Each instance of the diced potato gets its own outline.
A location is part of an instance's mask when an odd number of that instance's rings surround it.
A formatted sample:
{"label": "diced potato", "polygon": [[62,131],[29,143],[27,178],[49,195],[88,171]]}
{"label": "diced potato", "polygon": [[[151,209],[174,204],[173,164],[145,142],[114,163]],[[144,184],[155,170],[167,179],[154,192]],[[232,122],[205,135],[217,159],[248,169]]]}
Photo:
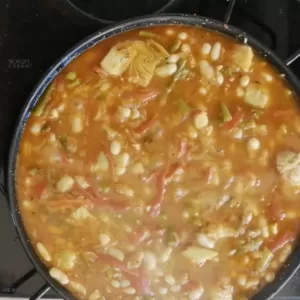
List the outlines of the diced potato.
{"label": "diced potato", "polygon": [[193,246],[186,249],[186,250],[182,252],[182,255],[189,259],[198,263],[203,263],[214,258],[218,256],[218,252],[200,247],[198,247]]}
{"label": "diced potato", "polygon": [[59,192],[64,193],[70,190],[73,186],[74,182],[73,178],[67,175],[65,176],[64,176],[57,182],[56,187]]}
{"label": "diced potato", "polygon": [[58,253],[54,256],[54,261],[57,267],[61,269],[66,271],[70,270],[75,266],[77,259],[77,254],[73,251],[69,250],[65,250]]}
{"label": "diced potato", "polygon": [[105,71],[111,75],[120,76],[125,72],[136,55],[137,53],[133,45],[133,43],[129,42],[122,42],[124,43],[119,43],[112,47],[110,50],[101,62],[101,66]]}
{"label": "diced potato", "polygon": [[89,300],[97,300],[101,298],[101,295],[98,289],[97,289],[92,292],[94,293],[91,293],[88,299]]}
{"label": "diced potato", "polygon": [[248,72],[251,66],[254,54],[253,53],[252,48],[246,45],[236,45],[233,52],[232,56],[232,60],[235,65],[240,68],[244,71]]}
{"label": "diced potato", "polygon": [[101,152],[98,157],[97,162],[91,166],[92,171],[107,171],[109,168],[109,162],[107,158],[103,152]]}
{"label": "diced potato", "polygon": [[232,300],[233,298],[233,288],[231,284],[230,283],[230,279],[226,277],[224,277],[216,283],[214,287],[210,290],[209,297],[210,300]]}
{"label": "diced potato", "polygon": [[268,105],[269,99],[269,97],[266,91],[261,88],[258,84],[250,84],[246,89],[245,95],[244,97],[244,101],[248,104],[254,107],[260,108],[264,108]]}
{"label": "diced potato", "polygon": [[277,169],[278,171],[287,182],[292,185],[296,186],[300,186],[300,154],[290,151],[283,151],[277,155],[277,161],[276,159]]}
{"label": "diced potato", "polygon": [[78,209],[74,211],[71,215],[71,218],[77,221],[85,220],[90,218],[94,218],[94,216],[89,212],[87,208],[83,207],[79,207]]}

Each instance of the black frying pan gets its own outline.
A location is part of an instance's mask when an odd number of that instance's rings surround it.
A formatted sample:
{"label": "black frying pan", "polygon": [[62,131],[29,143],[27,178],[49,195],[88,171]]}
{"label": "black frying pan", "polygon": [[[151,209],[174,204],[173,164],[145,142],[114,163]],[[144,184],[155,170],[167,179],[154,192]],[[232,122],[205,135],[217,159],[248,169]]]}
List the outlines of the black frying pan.
{"label": "black frying pan", "polygon": [[[300,96],[300,83],[297,78],[287,66],[300,55],[299,52],[286,63],[280,60],[277,56],[258,41],[244,32],[232,26],[207,18],[188,15],[163,15],[161,16],[147,16],[138,18],[117,24],[95,33],[82,41],[70,50],[55,64],[46,72],[29,97],[25,105],[17,122],[10,150],[9,157],[7,179],[7,186],[11,209],[12,217],[21,241],[26,252],[35,267],[43,276],[47,283],[31,299],[37,299],[51,287],[64,299],[76,299],[68,291],[48,275],[48,270],[39,258],[32,246],[24,229],[23,223],[20,215],[18,202],[16,198],[15,177],[15,172],[20,141],[24,127],[34,107],[49,84],[58,73],[71,61],[83,52],[97,43],[107,38],[133,29],[142,28],[158,25],[177,24],[198,27],[203,27],[213,31],[217,31],[238,41],[243,42],[247,38],[247,43],[251,46],[276,68],[280,73],[284,74],[291,88],[296,94]],[[300,266],[300,246],[297,246],[292,253],[274,281],[266,286],[251,299],[253,300],[266,300],[272,298],[284,285]],[[225,23],[229,19],[228,14],[225,18]]]}

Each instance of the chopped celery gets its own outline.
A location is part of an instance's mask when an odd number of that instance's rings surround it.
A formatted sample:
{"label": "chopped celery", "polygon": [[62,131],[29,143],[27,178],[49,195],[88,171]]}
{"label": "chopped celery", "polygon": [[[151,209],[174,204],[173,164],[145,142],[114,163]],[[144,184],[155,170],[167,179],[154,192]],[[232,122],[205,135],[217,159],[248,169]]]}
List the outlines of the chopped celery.
{"label": "chopped celery", "polygon": [[182,43],[181,40],[176,40],[172,47],[171,46],[170,52],[173,53],[177,51],[180,47]]}
{"label": "chopped celery", "polygon": [[274,223],[269,226],[269,231],[270,231],[272,235],[277,235],[278,233],[278,223]]}
{"label": "chopped celery", "polygon": [[221,105],[221,109],[222,117],[224,122],[228,122],[232,120],[232,116],[226,104],[222,102]]}
{"label": "chopped celery", "polygon": [[148,31],[142,30],[139,32],[139,36],[153,38],[159,39],[162,38],[158,35],[154,33]]}
{"label": "chopped celery", "polygon": [[173,79],[169,86],[167,88],[162,94],[159,101],[161,106],[165,105],[167,101],[168,96],[172,91],[176,83],[180,78],[187,62],[187,60],[180,60],[178,66],[178,68],[175,74],[174,75]]}
{"label": "chopped celery", "polygon": [[79,85],[80,85],[81,81],[78,79],[77,79],[72,82],[73,83],[68,84],[68,88],[73,88]]}
{"label": "chopped celery", "polygon": [[177,101],[177,105],[181,113],[182,112],[183,114],[187,114],[191,109],[189,105],[181,98]]}
{"label": "chopped celery", "polygon": [[77,78],[77,74],[74,72],[70,72],[66,75],[66,79],[72,81],[76,79]]}
{"label": "chopped celery", "polygon": [[210,260],[218,256],[218,254],[216,251],[210,250],[205,248],[192,246],[193,247],[188,247],[184,252],[183,250],[182,255],[189,259],[190,259],[197,262],[198,263],[203,263],[208,260]]}
{"label": "chopped celery", "polygon": [[180,241],[180,239],[178,235],[172,228],[168,228],[166,236],[168,246],[170,246],[174,247],[178,246],[178,245]]}
{"label": "chopped celery", "polygon": [[261,254],[262,254],[260,260],[259,258],[258,264],[257,266],[259,271],[261,272],[265,271],[272,259],[274,255],[273,254],[269,249],[265,248],[264,248]]}
{"label": "chopped celery", "polygon": [[250,120],[243,122],[241,125],[244,130],[252,129],[256,127],[256,123],[254,119],[250,119]]}
{"label": "chopped celery", "polygon": [[33,115],[37,116],[41,116],[43,113],[46,106],[50,101],[51,99],[51,95],[56,86],[54,83],[49,85],[43,94],[42,98],[34,109],[33,114]]}

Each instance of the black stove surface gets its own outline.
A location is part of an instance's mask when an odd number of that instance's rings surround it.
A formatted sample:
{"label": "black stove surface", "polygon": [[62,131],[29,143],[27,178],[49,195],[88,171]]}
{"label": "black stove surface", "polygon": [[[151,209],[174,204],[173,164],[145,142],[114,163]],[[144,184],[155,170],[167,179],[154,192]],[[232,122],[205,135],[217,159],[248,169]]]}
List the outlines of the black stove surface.
{"label": "black stove surface", "polygon": [[[1,0],[0,9],[0,183],[0,237],[2,241],[0,249],[0,297],[30,297],[45,283],[39,274],[32,275],[32,266],[20,244],[10,216],[10,212],[7,199],[1,185],[4,180],[4,172],[11,135],[16,119],[29,94],[43,73],[52,64],[67,50],[81,39],[99,29],[101,25],[89,20],[82,16],[66,5],[65,0]],[[293,53],[300,48],[300,17],[300,0],[239,0],[234,8],[230,23],[241,28],[258,39],[276,52],[284,60]],[[188,12],[223,20],[228,1],[224,0],[186,0],[176,13]],[[300,299],[300,272],[296,274],[274,299]],[[300,77],[300,59],[291,66],[295,73]],[[52,298],[59,297],[51,290],[45,295]],[[27,274],[30,279],[21,284],[23,277]]]}

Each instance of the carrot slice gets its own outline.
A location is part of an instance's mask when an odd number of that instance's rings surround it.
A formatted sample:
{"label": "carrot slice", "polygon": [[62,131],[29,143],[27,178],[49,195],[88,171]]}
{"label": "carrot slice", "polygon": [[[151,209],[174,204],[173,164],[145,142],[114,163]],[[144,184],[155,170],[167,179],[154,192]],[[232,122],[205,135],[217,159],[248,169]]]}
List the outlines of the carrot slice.
{"label": "carrot slice", "polygon": [[177,157],[177,159],[183,158],[186,155],[188,151],[188,142],[186,140],[182,140],[180,143],[179,147],[179,151]]}
{"label": "carrot slice", "polygon": [[106,254],[98,254],[98,260],[109,265],[119,269],[123,271],[125,273],[132,276],[139,276],[140,274],[140,270],[138,269],[128,269],[126,265],[122,262],[111,256]]}
{"label": "carrot slice", "polygon": [[270,251],[275,252],[283,247],[287,244],[294,241],[296,238],[296,233],[293,231],[289,230],[279,234],[279,235],[272,240],[267,243],[267,247]]}
{"label": "carrot slice", "polygon": [[135,130],[135,132],[139,134],[143,134],[145,133],[152,127],[156,124],[158,120],[154,117],[153,117],[140,124]]}
{"label": "carrot slice", "polygon": [[155,217],[159,215],[161,210],[161,205],[163,200],[164,192],[165,194],[166,176],[166,169],[165,169],[161,171],[157,178],[156,189],[157,187],[157,193],[153,200],[152,201],[152,208],[150,214],[153,217]]}
{"label": "carrot slice", "polygon": [[151,290],[151,283],[149,279],[147,279],[145,274],[143,270],[141,268],[139,276],[137,276],[127,275],[128,280],[132,283],[130,284],[135,288],[137,296],[153,296],[153,292]]}
{"label": "carrot slice", "polygon": [[245,115],[244,114],[241,110],[237,110],[233,116],[232,115],[232,120],[227,122],[223,124],[223,129],[229,131],[237,127],[242,121]]}

